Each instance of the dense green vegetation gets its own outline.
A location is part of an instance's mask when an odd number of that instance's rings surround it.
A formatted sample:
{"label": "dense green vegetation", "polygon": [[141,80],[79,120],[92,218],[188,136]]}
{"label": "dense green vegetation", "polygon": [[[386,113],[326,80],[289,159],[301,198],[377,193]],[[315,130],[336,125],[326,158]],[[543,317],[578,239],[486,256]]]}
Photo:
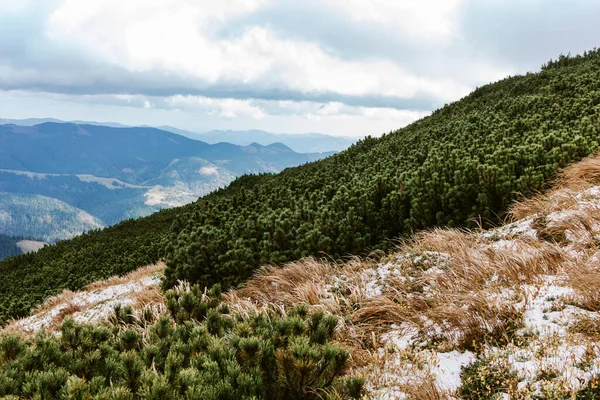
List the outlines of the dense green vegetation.
{"label": "dense green vegetation", "polygon": [[16,243],[23,238],[18,237],[14,237],[0,234],[0,261],[8,257],[12,257],[18,255],[22,253]]}
{"label": "dense green vegetation", "polygon": [[435,112],[430,116],[379,139],[366,138],[346,151],[317,163],[286,170],[277,175],[267,175],[240,179],[228,188],[205,197],[180,213],[165,244],[167,252],[166,288],[181,278],[207,286],[219,281],[226,286],[242,283],[261,264],[282,262],[324,252],[334,257],[363,252],[370,248],[386,248],[388,239],[420,229],[440,225],[446,226],[477,225],[473,219],[481,217],[485,225],[497,221],[519,192],[524,193],[543,188],[544,183],[560,168],[593,152],[600,142],[600,51],[594,51],[579,57],[563,57],[544,66],[541,72],[507,78],[499,82],[476,89],[472,94]]}
{"label": "dense green vegetation", "polygon": [[180,278],[206,286],[219,282],[228,287],[244,281],[261,264],[282,262],[305,256],[325,253],[337,257],[387,247],[391,238],[435,225],[474,226],[479,216],[485,224],[495,223],[518,194],[541,189],[558,169],[593,152],[600,142],[600,51],[593,51],[582,56],[560,58],[545,65],[541,72],[511,77],[477,89],[469,96],[436,111],[430,116],[379,139],[367,138],[341,153],[324,160],[288,169],[277,175],[243,176],[226,188],[213,193],[188,206],[86,235],[30,255],[19,257],[0,263],[0,321],[12,316],[25,314],[30,307],[62,288],[76,288],[90,281],[128,270],[165,256],[167,263],[165,286],[170,287]]}
{"label": "dense green vegetation", "polygon": [[116,307],[112,327],[81,325],[68,320],[62,325],[60,339],[40,333],[33,342],[23,341],[17,336],[0,336],[0,398],[67,399],[159,399],[283,399],[360,398],[363,380],[356,378],[345,380],[340,378],[347,368],[349,352],[331,342],[337,319],[319,312],[308,316],[305,308],[298,307],[285,316],[274,314],[244,316],[232,313],[219,301],[220,291],[214,287],[207,296],[203,294],[204,288],[196,287],[188,291],[171,291],[167,293],[170,315],[157,318],[149,308],[139,316],[134,316],[129,307]]}

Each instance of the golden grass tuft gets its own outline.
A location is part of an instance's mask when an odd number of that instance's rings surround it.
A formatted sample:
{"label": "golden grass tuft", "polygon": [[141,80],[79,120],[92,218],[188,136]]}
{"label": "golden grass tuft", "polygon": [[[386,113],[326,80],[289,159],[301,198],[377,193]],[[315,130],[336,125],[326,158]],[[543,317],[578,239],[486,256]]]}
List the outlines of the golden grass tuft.
{"label": "golden grass tuft", "polygon": [[68,303],[65,307],[61,308],[59,312],[52,320],[51,325],[47,328],[51,331],[57,330],[62,323],[64,319],[74,314],[83,310],[83,308],[81,305],[74,303]]}
{"label": "golden grass tuft", "polygon": [[527,218],[536,215],[540,217],[544,217],[554,212],[562,212],[574,209],[578,206],[580,202],[575,196],[588,188],[595,185],[600,185],[600,153],[566,167],[559,175],[552,189],[545,193],[538,193],[516,202],[514,204],[509,211],[507,220],[511,222]]}
{"label": "golden grass tuft", "polygon": [[575,291],[575,295],[570,301],[585,309],[596,312],[600,311],[600,267],[594,259],[592,262],[586,264],[574,265],[567,271],[568,281],[568,285]]}
{"label": "golden grass tuft", "polygon": [[410,384],[401,386],[401,390],[406,394],[409,399],[420,400],[445,400],[450,398],[447,393],[443,392],[437,385],[434,376],[430,375],[424,379],[418,381]]}
{"label": "golden grass tuft", "polygon": [[557,183],[559,187],[568,187],[572,188],[590,185],[600,185],[600,154],[595,154],[576,163],[574,163],[564,169],[559,176]]}
{"label": "golden grass tuft", "polygon": [[592,317],[588,315],[584,315],[578,317],[577,321],[571,326],[569,330],[574,333],[579,333],[596,340],[600,340],[600,318],[596,317]]}
{"label": "golden grass tuft", "polygon": [[75,293],[69,290],[65,290],[57,295],[49,298],[43,303],[34,309],[33,314],[43,313],[53,309],[58,306],[62,304],[67,304],[72,302]]}

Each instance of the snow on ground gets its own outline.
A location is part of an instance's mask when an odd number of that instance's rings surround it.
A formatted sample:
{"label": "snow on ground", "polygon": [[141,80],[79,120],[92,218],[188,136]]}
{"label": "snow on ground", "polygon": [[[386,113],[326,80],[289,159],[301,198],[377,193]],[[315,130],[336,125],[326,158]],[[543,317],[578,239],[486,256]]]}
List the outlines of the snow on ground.
{"label": "snow on ground", "polygon": [[[366,366],[361,372],[366,376],[369,398],[390,399],[415,397],[415,389],[427,383],[433,383],[443,398],[456,398],[461,384],[461,369],[477,360],[492,365],[503,365],[514,375],[515,388],[512,393],[498,393],[499,398],[545,398],[549,392],[569,396],[584,387],[591,378],[600,375],[600,337],[589,337],[577,331],[577,324],[584,319],[600,325],[600,314],[581,307],[577,301],[580,296],[569,284],[569,271],[560,271],[538,275],[534,281],[507,287],[498,287],[485,294],[491,303],[509,305],[522,316],[521,325],[510,342],[499,345],[486,343],[475,353],[460,348],[454,334],[431,324],[433,334],[408,323],[392,324],[377,340],[378,345],[375,365]],[[600,224],[593,219],[600,213],[600,186],[594,186],[576,194],[565,189],[554,193],[563,197],[546,199],[551,205],[541,214],[535,213],[522,219],[479,234],[479,248],[471,249],[473,259],[485,263],[485,251],[493,251],[511,255],[535,263],[543,247],[551,246],[567,263],[597,265],[600,258],[596,243],[600,230]],[[408,261],[424,270],[422,277],[443,274],[448,268],[447,262],[449,254],[425,252],[421,256],[409,253],[397,255],[395,261],[381,264],[364,270],[362,274],[363,284],[368,295],[374,297],[393,290],[391,277],[400,275],[409,280],[414,278],[398,273]],[[539,229],[562,227],[565,239],[559,243],[552,243],[540,237]],[[429,335],[436,338],[443,337],[449,340],[440,347],[426,337]],[[500,285],[498,274],[489,279],[489,286]],[[436,288],[425,284],[423,293],[435,292]],[[588,222],[571,224],[586,218]]]}
{"label": "snow on ground", "polygon": [[148,288],[159,288],[162,274],[155,269],[149,269],[149,274],[138,274],[134,279],[120,278],[113,278],[100,285],[95,284],[89,289],[73,293],[68,291],[49,300],[30,316],[10,323],[5,330],[10,331],[20,331],[28,334],[35,333],[43,328],[48,331],[54,331],[65,317],[69,316],[78,322],[98,323],[108,317],[116,305],[133,305],[136,300],[136,294]]}

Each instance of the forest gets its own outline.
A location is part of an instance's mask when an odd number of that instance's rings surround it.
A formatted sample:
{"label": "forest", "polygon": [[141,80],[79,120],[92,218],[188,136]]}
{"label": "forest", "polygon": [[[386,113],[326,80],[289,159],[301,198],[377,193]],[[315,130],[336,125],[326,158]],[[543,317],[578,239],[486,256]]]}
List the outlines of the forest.
{"label": "forest", "polygon": [[183,279],[207,288],[218,282],[224,289],[242,284],[262,264],[277,264],[311,255],[338,258],[389,249],[395,238],[410,236],[415,231],[437,226],[464,227],[490,226],[501,221],[509,204],[520,196],[543,189],[559,168],[591,154],[597,149],[600,138],[600,51],[594,50],[578,56],[562,56],[544,65],[539,72],[510,77],[476,89],[469,95],[406,127],[377,138],[367,137],[345,151],[326,159],[287,169],[278,174],[247,175],[187,206],[159,212],[145,218],[127,221],[107,229],[94,231],[43,249],[36,253],[8,259],[0,263],[0,322],[27,314],[32,307],[65,288],[77,289],[92,281],[127,272],[162,258],[167,262],[165,290]]}
{"label": "forest", "polygon": [[14,237],[0,234],[0,260],[22,254],[21,250],[19,248],[16,244],[19,241],[23,239],[19,237]]}

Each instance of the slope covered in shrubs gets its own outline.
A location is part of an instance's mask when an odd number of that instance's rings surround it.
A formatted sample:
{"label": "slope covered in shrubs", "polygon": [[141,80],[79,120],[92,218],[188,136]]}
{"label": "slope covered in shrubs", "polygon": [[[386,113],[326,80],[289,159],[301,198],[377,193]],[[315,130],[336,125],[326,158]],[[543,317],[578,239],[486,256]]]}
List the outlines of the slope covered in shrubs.
{"label": "slope covered in shrubs", "polygon": [[578,57],[563,57],[544,66],[541,72],[513,77],[479,88],[463,99],[436,111],[432,115],[378,139],[367,138],[346,151],[317,163],[286,170],[279,174],[240,179],[228,188],[205,197],[179,214],[169,237],[165,240],[167,261],[166,288],[182,278],[208,286],[219,281],[227,287],[242,282],[260,265],[280,263],[306,256],[325,253],[335,258],[349,254],[362,254],[366,249],[387,248],[389,239],[433,226],[474,226],[476,217],[486,225],[496,222],[519,192],[526,193],[543,188],[544,182],[560,168],[589,154],[598,147],[600,137],[600,50]]}
{"label": "slope covered in shrubs", "polygon": [[496,222],[519,192],[526,193],[543,188],[544,182],[560,168],[591,153],[599,144],[600,86],[600,50],[575,57],[563,57],[544,66],[540,72],[511,77],[480,88],[461,100],[435,111],[432,115],[378,139],[368,138],[337,155],[272,175],[243,176],[226,188],[204,197],[193,204],[105,230],[91,233],[31,255],[0,262],[0,320],[26,314],[32,306],[65,288],[76,289],[94,280],[125,272],[166,257],[165,288],[171,287],[180,279],[208,287],[217,282],[228,288],[243,282],[261,265],[281,263],[307,256],[326,254],[334,258],[389,247],[389,239],[433,226],[471,226],[478,217],[486,225]]}
{"label": "slope covered in shrubs", "polygon": [[[223,293],[181,283],[163,297],[157,290],[153,296],[143,295],[129,306],[116,308],[104,328],[73,324],[68,318],[58,338],[40,335],[34,340],[16,338],[14,332],[25,336],[49,308],[62,309],[68,293],[49,300],[35,316],[11,323],[5,330],[14,334],[0,337],[0,382],[11,382],[11,394],[34,397],[47,387],[50,372],[58,382],[49,396],[131,396],[131,392],[145,398],[160,396],[237,398],[253,394],[258,398],[349,398],[470,399],[524,398],[547,399],[594,399],[600,397],[600,268],[600,156],[575,164],[564,171],[550,192],[517,203],[511,210],[510,223],[488,230],[435,229],[422,232],[380,259],[354,259],[341,263],[308,258],[279,267],[264,267],[240,288]],[[111,389],[106,388],[107,367],[81,348],[100,332],[112,332],[99,348],[119,368],[110,375],[114,383]],[[65,359],[48,363],[44,374],[30,360],[53,348],[60,349]],[[123,277],[94,285],[87,296],[96,296],[95,289],[124,284]],[[131,276],[129,283],[161,269],[156,266]],[[81,321],[82,313],[73,309],[68,316]],[[172,339],[157,339],[168,330]],[[94,361],[77,364],[82,356]],[[73,353],[73,337],[79,344]]]}

